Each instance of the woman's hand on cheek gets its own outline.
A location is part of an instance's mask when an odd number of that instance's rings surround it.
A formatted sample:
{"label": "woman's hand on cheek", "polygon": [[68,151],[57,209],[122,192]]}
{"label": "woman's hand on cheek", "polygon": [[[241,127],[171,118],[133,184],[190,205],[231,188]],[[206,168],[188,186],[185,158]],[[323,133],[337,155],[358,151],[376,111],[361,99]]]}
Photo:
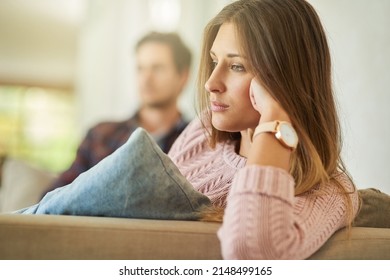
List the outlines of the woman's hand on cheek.
{"label": "woman's hand on cheek", "polygon": [[250,90],[249,92],[251,101],[253,106],[261,115],[264,110],[264,106],[265,108],[267,105],[268,100],[266,99],[272,99],[272,98],[269,93],[260,83],[256,78],[253,78],[250,85]]}
{"label": "woman's hand on cheek", "polygon": [[287,114],[280,105],[261,84],[256,78],[253,78],[250,85],[249,95],[253,106],[261,115],[260,122],[279,120],[290,121]]}

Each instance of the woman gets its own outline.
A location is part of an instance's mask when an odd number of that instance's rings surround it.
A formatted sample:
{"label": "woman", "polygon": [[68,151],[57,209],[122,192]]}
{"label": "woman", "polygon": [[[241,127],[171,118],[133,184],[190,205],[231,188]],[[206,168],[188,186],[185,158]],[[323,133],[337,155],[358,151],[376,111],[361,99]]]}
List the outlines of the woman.
{"label": "woman", "polygon": [[218,233],[221,244],[223,257],[229,259],[305,259],[320,248],[335,231],[350,224],[357,212],[358,200],[356,189],[346,172],[341,159],[341,133],[331,83],[331,65],[329,51],[325,34],[315,10],[305,0],[241,0],[226,6],[205,28],[203,49],[199,74],[200,98],[200,121],[193,121],[174,144],[169,154],[180,170],[197,190],[207,195],[215,206],[226,207],[222,226]]}

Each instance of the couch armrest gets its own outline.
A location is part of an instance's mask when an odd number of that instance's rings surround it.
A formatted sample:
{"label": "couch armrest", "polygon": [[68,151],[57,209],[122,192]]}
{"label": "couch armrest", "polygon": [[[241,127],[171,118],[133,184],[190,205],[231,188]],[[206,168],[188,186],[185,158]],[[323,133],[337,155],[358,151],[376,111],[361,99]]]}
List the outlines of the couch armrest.
{"label": "couch armrest", "polygon": [[[0,219],[0,259],[96,259],[129,259],[157,259],[184,259],[188,260],[193,259],[209,260],[222,258],[219,241],[216,234],[220,224],[195,221],[176,221],[93,217],[42,215],[21,215],[1,214]],[[326,242],[322,248],[310,257],[310,259],[390,259],[390,228],[374,228],[352,227],[349,238],[345,230],[338,231]]]}
{"label": "couch armrest", "polygon": [[0,259],[103,259],[194,259],[221,259],[219,240],[215,234],[221,224],[193,221],[176,221],[154,220],[112,218],[98,217],[63,216],[47,215],[20,215],[2,214],[0,218]]}
{"label": "couch armrest", "polygon": [[314,254],[309,259],[323,259],[334,260],[338,259],[369,260],[390,260],[390,228],[355,227],[352,227],[349,233],[344,229],[338,231]]}

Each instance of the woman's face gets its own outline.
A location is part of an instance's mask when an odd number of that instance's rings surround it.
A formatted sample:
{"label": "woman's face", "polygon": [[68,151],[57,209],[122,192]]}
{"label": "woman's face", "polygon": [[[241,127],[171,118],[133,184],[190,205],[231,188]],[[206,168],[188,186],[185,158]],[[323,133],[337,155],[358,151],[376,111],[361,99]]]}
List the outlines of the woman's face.
{"label": "woman's face", "polygon": [[252,106],[249,95],[249,89],[253,74],[246,70],[249,65],[244,55],[239,52],[239,41],[236,35],[234,24],[228,23],[224,23],[220,28],[210,51],[211,58],[214,64],[214,68],[205,86],[210,95],[210,107],[212,114],[212,123],[215,128],[221,131],[233,132],[237,132],[256,127],[259,122],[260,115]]}

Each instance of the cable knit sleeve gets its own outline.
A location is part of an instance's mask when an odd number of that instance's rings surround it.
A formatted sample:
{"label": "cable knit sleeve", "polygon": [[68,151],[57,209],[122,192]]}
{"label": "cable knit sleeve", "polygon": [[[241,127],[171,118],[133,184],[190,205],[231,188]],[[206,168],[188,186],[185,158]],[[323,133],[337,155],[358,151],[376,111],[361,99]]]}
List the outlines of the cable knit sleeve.
{"label": "cable knit sleeve", "polygon": [[[294,197],[294,180],[290,174],[284,170],[273,167],[252,165],[241,169],[235,176],[227,201],[223,224],[218,232],[218,236],[221,242],[222,254],[225,259],[305,259],[318,250],[334,232],[346,225],[346,205],[340,192],[333,183],[324,184],[309,193]],[[353,185],[345,174],[341,174],[337,180],[349,191],[354,191]],[[357,194],[355,190],[351,195],[355,215],[358,202]]]}

